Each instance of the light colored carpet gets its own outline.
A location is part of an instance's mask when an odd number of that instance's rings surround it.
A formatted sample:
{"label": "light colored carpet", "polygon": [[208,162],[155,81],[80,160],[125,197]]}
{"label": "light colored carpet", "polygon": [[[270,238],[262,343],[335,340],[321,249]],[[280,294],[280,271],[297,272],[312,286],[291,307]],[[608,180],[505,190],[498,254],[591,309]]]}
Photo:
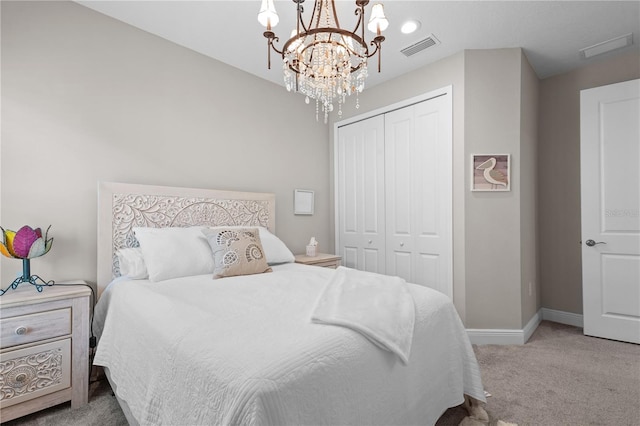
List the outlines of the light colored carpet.
{"label": "light colored carpet", "polygon": [[[481,369],[484,388],[493,395],[488,398],[486,409],[494,426],[498,419],[523,425],[573,425],[640,426],[640,345],[631,344],[584,336],[581,328],[543,321],[526,344],[513,346],[483,345],[474,347]],[[457,425],[466,414],[458,407],[446,412],[438,422],[438,426]]]}
{"label": "light colored carpet", "polygon": [[[583,336],[582,329],[543,321],[527,344],[520,346],[483,345],[474,347],[481,369],[485,389],[492,394],[486,406],[491,426],[497,426],[501,421],[525,425],[618,425],[640,426],[640,346]],[[58,425],[81,426],[126,425],[126,421],[106,381],[91,384],[89,406],[73,411],[67,403],[3,424],[3,426],[51,426]],[[454,407],[445,412],[436,426],[451,426],[460,424],[467,414],[463,407]]]}

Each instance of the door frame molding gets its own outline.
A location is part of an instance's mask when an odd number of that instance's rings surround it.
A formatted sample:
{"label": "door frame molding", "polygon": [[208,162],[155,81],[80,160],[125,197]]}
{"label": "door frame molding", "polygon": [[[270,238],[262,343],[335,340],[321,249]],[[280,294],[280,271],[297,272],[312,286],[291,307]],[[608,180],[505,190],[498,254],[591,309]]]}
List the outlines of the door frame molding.
{"label": "door frame molding", "polygon": [[448,85],[440,88],[363,113],[334,123],[333,128],[333,164],[334,176],[333,191],[334,197],[333,201],[334,211],[334,249],[335,253],[339,253],[339,210],[337,207],[338,180],[334,178],[339,166],[338,162],[337,151],[339,140],[338,134],[339,128],[345,126],[380,115],[384,114],[441,96],[449,95],[449,106],[451,114],[451,127],[450,131],[451,143],[450,161],[451,167],[450,185],[447,185],[450,216],[448,225],[449,241],[448,254],[449,258],[447,275],[449,278],[447,285],[448,290],[452,300],[454,300],[454,262],[453,255],[454,251],[453,246],[454,241],[453,228],[454,217],[453,204],[453,141],[453,85]]}

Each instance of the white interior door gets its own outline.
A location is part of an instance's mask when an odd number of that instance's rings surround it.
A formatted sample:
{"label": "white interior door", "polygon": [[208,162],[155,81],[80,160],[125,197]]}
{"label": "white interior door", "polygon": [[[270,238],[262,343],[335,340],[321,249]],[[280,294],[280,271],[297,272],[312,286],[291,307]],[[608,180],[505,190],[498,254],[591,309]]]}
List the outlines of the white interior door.
{"label": "white interior door", "polygon": [[343,264],[348,267],[371,272],[385,273],[384,197],[384,117],[380,115],[339,128],[335,154],[337,158],[336,194],[337,204],[337,253],[343,256]]}
{"label": "white interior door", "polygon": [[387,274],[400,276],[408,281],[433,288],[452,297],[452,166],[451,99],[449,94],[441,96],[385,114],[385,164],[386,224]]}
{"label": "white interior door", "polygon": [[581,91],[581,171],[583,298],[584,334],[640,344],[640,79]]}

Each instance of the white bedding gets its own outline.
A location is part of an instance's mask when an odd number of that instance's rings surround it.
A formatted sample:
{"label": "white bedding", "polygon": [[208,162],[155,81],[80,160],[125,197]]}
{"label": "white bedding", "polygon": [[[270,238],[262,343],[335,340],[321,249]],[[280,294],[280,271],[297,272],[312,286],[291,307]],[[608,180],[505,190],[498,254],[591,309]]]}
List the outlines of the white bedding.
{"label": "white bedding", "polygon": [[463,403],[463,393],[485,402],[478,365],[464,329],[450,299],[436,291],[415,285],[408,285],[415,302],[415,329],[409,362],[406,366],[392,353],[381,349],[356,331],[342,327],[311,323],[311,313],[334,270],[296,264],[274,266],[272,273],[213,280],[209,275],[182,278],[154,283],[144,280],[114,282],[102,296],[96,308],[94,327],[101,334],[94,363],[108,368],[119,397],[125,401],[140,424],[190,425],[201,424],[249,424],[298,425],[344,424],[365,425],[433,424],[447,408]]}

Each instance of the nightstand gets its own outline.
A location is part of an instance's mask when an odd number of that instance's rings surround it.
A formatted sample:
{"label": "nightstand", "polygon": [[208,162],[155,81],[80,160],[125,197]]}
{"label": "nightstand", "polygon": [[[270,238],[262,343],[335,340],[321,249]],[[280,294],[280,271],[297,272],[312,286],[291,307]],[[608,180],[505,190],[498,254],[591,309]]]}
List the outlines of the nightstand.
{"label": "nightstand", "polygon": [[295,262],[303,264],[330,268],[335,269],[341,265],[341,256],[337,255],[318,253],[317,256],[313,257],[301,254],[295,256]]}
{"label": "nightstand", "polygon": [[[90,318],[90,289],[84,285],[57,285],[46,287],[39,293],[33,285],[23,283],[16,289],[10,291],[0,297],[0,416],[3,422],[68,401],[73,409],[88,404],[89,367],[88,363]],[[85,284],[82,280],[63,284]]]}

